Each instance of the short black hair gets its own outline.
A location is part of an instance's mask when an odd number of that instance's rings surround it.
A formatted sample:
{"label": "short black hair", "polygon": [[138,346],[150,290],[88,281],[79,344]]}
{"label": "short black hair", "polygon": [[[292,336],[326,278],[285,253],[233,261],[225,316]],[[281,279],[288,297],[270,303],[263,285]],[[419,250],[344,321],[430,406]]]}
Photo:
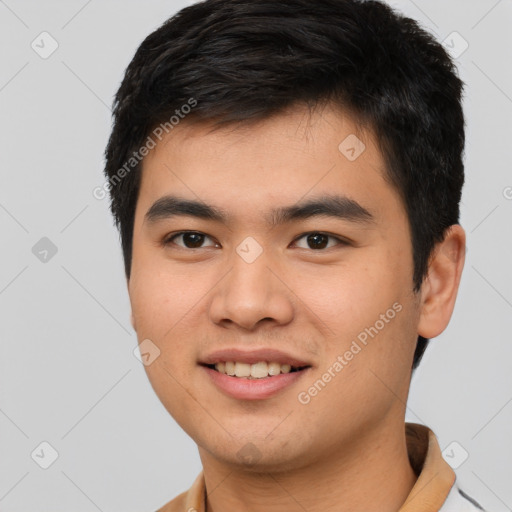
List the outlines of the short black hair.
{"label": "short black hair", "polygon": [[[459,79],[455,65],[441,44],[415,21],[402,15],[380,1],[346,0],[206,0],[181,10],[143,41],[127,68],[113,103],[113,129],[105,152],[106,162],[105,172],[111,197],[111,210],[120,233],[126,277],[130,277],[134,217],[140,183],[141,167],[140,149],[160,125],[167,131],[187,112],[186,122],[211,121],[218,127],[233,123],[247,123],[268,118],[298,104],[313,106],[327,102],[336,104],[373,130],[386,163],[386,178],[398,191],[408,214],[414,261],[413,287],[418,292],[425,276],[435,244],[443,240],[448,227],[459,222],[459,206],[464,178],[463,154],[465,137],[462,104],[463,82]],[[429,340],[419,335],[413,362],[413,370],[419,364]]]}

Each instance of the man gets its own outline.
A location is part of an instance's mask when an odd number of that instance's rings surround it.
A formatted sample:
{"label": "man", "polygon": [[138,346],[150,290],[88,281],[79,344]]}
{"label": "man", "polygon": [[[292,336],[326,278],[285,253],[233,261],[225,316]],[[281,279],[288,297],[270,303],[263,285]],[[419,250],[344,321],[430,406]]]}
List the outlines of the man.
{"label": "man", "polygon": [[113,215],[120,230],[132,315],[150,382],[166,409],[198,445],[203,470],[190,489],[159,509],[163,511],[394,511],[413,512],[482,510],[456,485],[454,472],[443,459],[435,434],[424,425],[403,424],[410,380],[430,339],[444,331],[453,311],[464,262],[466,233],[458,223],[463,180],[464,119],[461,105],[462,83],[442,46],[416,24],[380,2],[349,0],[209,0],[184,9],[147,37],[134,56],[116,96],[113,131],[105,155]]}

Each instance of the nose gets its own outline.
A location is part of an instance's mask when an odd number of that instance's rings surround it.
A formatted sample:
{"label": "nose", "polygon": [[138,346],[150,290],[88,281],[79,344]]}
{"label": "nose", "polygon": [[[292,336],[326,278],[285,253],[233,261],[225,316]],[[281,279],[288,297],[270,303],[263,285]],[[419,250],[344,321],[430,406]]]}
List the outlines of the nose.
{"label": "nose", "polygon": [[272,322],[277,325],[285,325],[293,319],[294,311],[294,305],[291,299],[293,294],[286,285],[283,278],[263,253],[256,261],[249,263],[235,253],[231,269],[214,289],[214,295],[210,305],[210,319],[215,323],[224,327],[237,326],[245,330],[254,330],[257,326],[266,322]]}

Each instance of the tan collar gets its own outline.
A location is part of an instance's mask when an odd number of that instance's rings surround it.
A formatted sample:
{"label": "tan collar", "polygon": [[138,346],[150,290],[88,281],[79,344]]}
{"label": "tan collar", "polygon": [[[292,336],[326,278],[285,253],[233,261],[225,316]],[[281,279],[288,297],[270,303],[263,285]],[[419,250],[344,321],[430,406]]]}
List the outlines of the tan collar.
{"label": "tan collar", "polygon": [[411,465],[418,477],[416,482],[399,512],[438,512],[446,499],[455,481],[456,476],[453,470],[443,458],[436,436],[429,428],[423,425],[412,423],[405,423],[406,437],[409,458]]}
{"label": "tan collar", "polygon": [[[455,480],[455,473],[443,458],[436,436],[429,428],[423,425],[412,423],[405,423],[407,447],[410,463],[418,478],[405,502],[398,512],[438,512],[446,499]],[[183,493],[165,506],[159,512],[187,511],[196,512],[205,512],[205,501],[206,491],[203,471],[202,470],[187,493]]]}

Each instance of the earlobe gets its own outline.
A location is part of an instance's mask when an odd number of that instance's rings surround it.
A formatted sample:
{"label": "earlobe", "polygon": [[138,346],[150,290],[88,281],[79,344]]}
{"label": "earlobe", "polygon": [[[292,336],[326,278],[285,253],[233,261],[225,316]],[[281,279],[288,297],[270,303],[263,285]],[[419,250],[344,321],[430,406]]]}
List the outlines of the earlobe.
{"label": "earlobe", "polygon": [[428,273],[422,285],[421,291],[420,316],[418,327],[418,334],[429,339],[437,336],[443,332],[449,323],[454,308],[465,259],[465,245],[466,241],[465,232],[460,225],[456,224],[449,227],[444,240],[436,246],[430,261]]}
{"label": "earlobe", "polygon": [[134,330],[136,331],[136,326],[134,317],[133,312],[130,314],[130,318],[131,324]]}

